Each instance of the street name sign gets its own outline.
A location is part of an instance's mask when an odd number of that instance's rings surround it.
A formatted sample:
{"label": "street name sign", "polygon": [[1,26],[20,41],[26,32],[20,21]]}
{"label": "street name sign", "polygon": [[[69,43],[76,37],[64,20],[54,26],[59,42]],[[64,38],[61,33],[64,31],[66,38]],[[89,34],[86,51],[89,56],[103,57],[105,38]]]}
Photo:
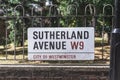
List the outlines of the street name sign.
{"label": "street name sign", "polygon": [[80,27],[64,28],[60,27],[56,28],[38,28],[34,27],[32,28],[28,28],[28,60],[94,60],[94,28],[92,27]]}

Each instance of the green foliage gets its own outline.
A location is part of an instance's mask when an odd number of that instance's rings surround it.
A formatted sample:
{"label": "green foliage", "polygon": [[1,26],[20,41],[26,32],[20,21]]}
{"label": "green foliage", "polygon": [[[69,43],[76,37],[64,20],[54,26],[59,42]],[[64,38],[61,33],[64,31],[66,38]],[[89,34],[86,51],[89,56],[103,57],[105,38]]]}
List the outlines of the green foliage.
{"label": "green foliage", "polygon": [[16,4],[20,3],[20,0],[9,0],[8,2],[12,4]]}
{"label": "green foliage", "polygon": [[[15,42],[20,42],[22,38],[22,34],[23,28],[26,29],[32,25],[32,21],[34,23],[33,26],[39,26],[41,25],[40,21],[43,20],[42,24],[43,23],[48,24],[43,26],[49,26],[49,24],[54,27],[57,26],[59,21],[60,21],[60,26],[69,27],[67,26],[71,27],[80,26],[84,26],[84,22],[82,17],[80,17],[78,18],[79,15],[84,15],[85,10],[85,6],[89,4],[94,4],[97,10],[98,15],[102,15],[102,9],[105,3],[106,4],[112,4],[113,6],[113,0],[51,0],[53,5],[57,5],[57,8],[56,8],[50,11],[53,17],[56,12],[57,14],[58,15],[62,17],[60,18],[41,18],[34,18],[34,21],[33,18],[24,18],[24,20],[20,18],[21,14],[23,17],[23,11],[21,7],[18,7],[15,11],[15,7],[18,5],[22,5],[24,7],[25,11],[24,17],[25,16],[31,16],[31,7],[36,7],[40,9],[34,9],[34,16],[40,16],[41,14],[39,10],[42,10],[42,16],[46,16],[49,17],[49,8],[51,7],[46,7],[45,5],[45,1],[47,0],[1,0],[1,8],[4,9],[5,12],[7,11],[9,13],[3,15],[6,16],[11,16],[9,17],[17,16],[17,18],[15,19],[11,19],[7,20],[9,33],[9,38],[10,42],[14,42],[15,34],[19,37],[16,37],[16,40],[19,40]],[[102,18],[98,18],[98,21],[97,21],[99,25],[97,25],[98,32],[101,28],[101,26],[110,26],[111,19],[105,22],[104,23]],[[88,17],[87,20],[88,20],[87,25],[89,25],[90,20],[94,19],[92,18],[94,17]],[[110,13],[112,11],[107,10],[106,14]],[[77,18],[74,16],[72,15],[78,15]],[[59,11],[57,13],[56,9],[57,11],[59,7]],[[5,10],[5,8],[6,8],[8,9]],[[86,12],[88,13],[91,11]],[[58,13],[59,12],[61,13]]]}
{"label": "green foliage", "polygon": [[[77,15],[84,15],[85,13],[85,6],[89,4],[93,4],[93,7],[91,8],[92,10],[94,6],[95,8],[96,7],[97,16],[98,14],[100,17],[97,18],[97,24],[99,25],[96,25],[96,29],[99,33],[102,29],[102,26],[111,26],[111,22],[112,22],[110,18],[106,18],[104,23],[103,18],[102,16],[101,18],[101,15],[105,15],[103,13],[103,7],[105,4],[109,4],[113,5],[114,1],[113,3],[113,0],[61,0],[60,5],[60,9],[62,10],[61,12],[62,16],[67,16],[76,15],[76,9],[78,10],[77,13]],[[66,26],[66,24],[67,22],[67,26],[73,26],[73,27],[76,26],[84,26],[84,22],[82,21],[84,21],[81,17],[76,19],[75,17],[69,18],[71,17],[67,17],[63,19],[62,18],[61,24],[64,26]],[[110,10],[112,9],[107,7],[106,11],[105,9],[105,13],[107,15],[111,15],[112,11]],[[91,17],[87,16],[87,24],[89,27],[89,23],[92,21],[93,17]],[[91,12],[87,10],[87,14],[89,15],[90,14],[91,16],[94,15],[89,13]],[[68,9],[67,11],[68,6],[72,6]],[[89,6],[88,10],[90,8]]]}

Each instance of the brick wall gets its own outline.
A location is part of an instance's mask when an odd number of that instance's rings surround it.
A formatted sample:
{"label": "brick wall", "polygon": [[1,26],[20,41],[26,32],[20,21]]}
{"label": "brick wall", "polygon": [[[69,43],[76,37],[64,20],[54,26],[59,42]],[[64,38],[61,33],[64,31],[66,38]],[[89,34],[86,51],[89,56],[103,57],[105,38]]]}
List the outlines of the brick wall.
{"label": "brick wall", "polygon": [[29,65],[0,65],[0,80],[108,80],[108,72],[109,68],[107,67],[92,67],[76,66],[42,66],[38,65],[40,66],[35,65],[37,66]]}

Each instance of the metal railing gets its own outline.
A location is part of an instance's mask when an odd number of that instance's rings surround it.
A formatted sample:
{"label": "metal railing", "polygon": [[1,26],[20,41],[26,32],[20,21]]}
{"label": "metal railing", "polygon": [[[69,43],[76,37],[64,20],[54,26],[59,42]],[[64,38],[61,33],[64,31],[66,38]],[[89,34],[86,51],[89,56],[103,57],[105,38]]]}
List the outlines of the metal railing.
{"label": "metal railing", "polygon": [[[91,4],[87,4],[83,9],[84,9],[82,13],[76,5],[70,5],[66,8],[66,12],[61,12],[60,8],[58,6],[54,5],[50,6],[51,7],[37,9],[33,7],[30,11],[31,11],[29,15],[26,14],[25,8],[21,5],[17,5],[14,9],[13,11],[14,13],[13,15],[9,15],[8,12],[4,12],[4,16],[0,16],[0,17],[2,24],[0,27],[1,34],[0,37],[1,44],[0,45],[0,62],[6,65],[7,61],[13,61],[14,64],[17,64],[14,61],[18,61],[18,65],[20,63],[27,63],[31,62],[30,64],[32,64],[32,62],[27,60],[27,28],[30,27],[72,27],[89,27],[91,26],[95,28],[95,60],[91,62],[92,61],[70,61],[71,62],[76,62],[78,63],[85,62],[86,64],[97,63],[96,61],[98,61],[101,63],[99,64],[108,63],[109,65],[110,46],[109,48],[110,36],[110,32],[113,26],[114,22],[114,10],[112,5],[108,4],[104,5],[101,11],[97,10],[95,5]],[[58,63],[62,62],[63,63],[68,63],[69,61],[62,61],[58,61]],[[33,61],[34,64],[39,63],[41,63],[41,61]],[[112,12],[110,14],[106,14],[106,11]],[[46,13],[44,9],[48,10],[47,11]],[[53,61],[52,61],[50,62],[55,62]],[[55,63],[57,62],[56,60]]]}

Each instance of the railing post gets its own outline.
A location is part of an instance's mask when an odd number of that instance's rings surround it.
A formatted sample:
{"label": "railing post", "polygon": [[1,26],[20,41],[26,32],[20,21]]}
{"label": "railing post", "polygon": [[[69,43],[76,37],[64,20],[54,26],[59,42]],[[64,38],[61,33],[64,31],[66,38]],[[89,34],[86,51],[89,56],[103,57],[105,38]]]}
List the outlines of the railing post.
{"label": "railing post", "polygon": [[115,25],[113,26],[115,26],[112,32],[111,41],[111,48],[110,63],[110,80],[120,80],[120,0],[115,0]]}

